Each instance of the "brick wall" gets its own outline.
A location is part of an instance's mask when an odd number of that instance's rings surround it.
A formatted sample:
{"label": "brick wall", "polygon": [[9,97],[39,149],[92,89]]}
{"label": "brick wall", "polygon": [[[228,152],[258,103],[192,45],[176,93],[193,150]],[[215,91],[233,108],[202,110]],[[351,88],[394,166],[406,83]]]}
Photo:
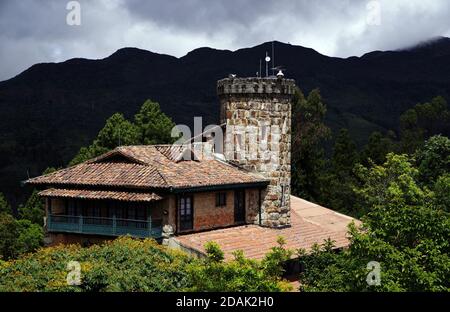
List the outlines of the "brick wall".
{"label": "brick wall", "polygon": [[[196,231],[206,230],[230,226],[234,225],[234,190],[221,191],[227,193],[226,204],[227,205],[216,207],[216,194],[219,192],[208,192],[192,193],[194,210],[193,223],[193,230]],[[259,207],[259,189],[248,189],[245,191],[246,223],[254,223],[258,221]],[[176,230],[176,223],[177,205],[176,196],[170,195],[167,200],[163,201],[165,206],[168,211],[168,216],[163,220],[165,220],[164,224],[169,224]]]}
{"label": "brick wall", "polygon": [[226,206],[216,207],[216,192],[200,193],[195,193],[193,198],[194,206],[194,229],[195,231],[228,226],[234,224],[234,191],[226,191],[227,195],[226,200]]}

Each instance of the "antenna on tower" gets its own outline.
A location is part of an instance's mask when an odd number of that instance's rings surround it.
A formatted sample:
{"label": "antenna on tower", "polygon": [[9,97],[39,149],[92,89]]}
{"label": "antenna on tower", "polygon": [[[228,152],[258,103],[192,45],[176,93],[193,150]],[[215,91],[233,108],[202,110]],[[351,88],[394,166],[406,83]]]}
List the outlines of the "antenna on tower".
{"label": "antenna on tower", "polygon": [[266,50],[266,55],[265,59],[266,65],[266,77],[268,77],[268,65],[271,59],[268,55],[267,51]]}
{"label": "antenna on tower", "polygon": [[274,51],[274,41],[272,41],[272,74],[274,77],[275,73],[275,64],[274,60],[275,62]]}

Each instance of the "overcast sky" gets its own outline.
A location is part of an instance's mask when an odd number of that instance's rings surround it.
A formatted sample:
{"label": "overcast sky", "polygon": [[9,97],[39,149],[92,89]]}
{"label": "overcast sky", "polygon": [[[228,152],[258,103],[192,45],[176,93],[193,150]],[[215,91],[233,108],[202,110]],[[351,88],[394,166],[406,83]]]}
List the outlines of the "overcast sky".
{"label": "overcast sky", "polygon": [[130,46],[181,57],[197,47],[209,46],[214,48],[235,50],[273,40],[310,47],[325,55],[344,57],[355,55],[359,56],[373,50],[390,50],[409,46],[436,36],[450,36],[450,0],[320,0],[278,0],[274,1],[252,0],[104,0],[79,0],[81,25],[68,25],[67,20],[68,13],[72,22],[77,22],[76,9],[67,10],[68,0],[0,0],[0,80],[11,78],[33,64],[41,62],[56,62],[75,57],[94,58],[104,58],[120,48]]}

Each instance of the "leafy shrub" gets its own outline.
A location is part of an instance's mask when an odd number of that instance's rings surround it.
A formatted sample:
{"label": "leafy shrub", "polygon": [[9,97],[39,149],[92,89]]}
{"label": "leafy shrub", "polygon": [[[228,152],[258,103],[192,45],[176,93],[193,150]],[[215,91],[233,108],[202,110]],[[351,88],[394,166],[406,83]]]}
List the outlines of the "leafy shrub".
{"label": "leafy shrub", "polygon": [[261,261],[245,258],[243,252],[238,250],[233,253],[234,259],[228,262],[223,261],[223,253],[215,242],[211,242],[206,245],[207,257],[194,264],[189,266],[189,270],[192,280],[192,287],[188,290],[195,291],[228,291],[232,292],[269,291],[286,291],[291,289],[290,285],[281,279],[281,274],[283,273],[282,264],[291,257],[291,252],[284,248],[284,240],[281,238],[278,239],[279,246],[272,249]]}
{"label": "leafy shrub", "polygon": [[[212,243],[208,244],[208,257],[201,259],[195,258],[176,250],[169,249],[158,244],[153,239],[139,240],[126,237],[122,237],[115,240],[99,245],[83,248],[78,245],[62,245],[54,247],[43,248],[32,254],[28,254],[16,260],[0,262],[0,291],[87,291],[92,292],[115,291],[184,291],[188,290],[205,291],[225,291],[229,290],[240,291],[277,291],[289,289],[286,283],[282,282],[280,277],[273,275],[273,270],[266,270],[267,267],[273,267],[277,263],[276,259],[283,261],[282,257],[274,255],[270,257],[270,266],[264,261],[251,260],[244,258],[241,252],[237,252],[234,261],[223,262],[223,253],[217,244]],[[79,261],[81,268],[81,285],[69,286],[66,280],[68,273],[67,264],[71,261]]]}
{"label": "leafy shrub", "polygon": [[14,258],[24,253],[31,252],[35,250],[41,246],[43,242],[43,228],[39,225],[31,223],[29,220],[15,220],[10,214],[0,213],[0,257],[6,260]]}

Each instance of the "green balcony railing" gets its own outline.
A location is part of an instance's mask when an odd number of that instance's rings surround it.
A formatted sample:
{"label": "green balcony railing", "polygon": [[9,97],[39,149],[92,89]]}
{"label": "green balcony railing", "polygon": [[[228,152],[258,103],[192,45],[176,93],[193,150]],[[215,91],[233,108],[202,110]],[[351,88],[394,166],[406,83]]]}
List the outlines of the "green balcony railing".
{"label": "green balcony railing", "polygon": [[50,232],[65,232],[72,233],[93,234],[111,236],[131,235],[131,236],[143,238],[149,237],[156,238],[160,238],[162,231],[162,220],[151,220],[151,218],[144,220],[113,218],[92,217],[82,216],[58,215],[50,214],[47,218],[47,230]]}

